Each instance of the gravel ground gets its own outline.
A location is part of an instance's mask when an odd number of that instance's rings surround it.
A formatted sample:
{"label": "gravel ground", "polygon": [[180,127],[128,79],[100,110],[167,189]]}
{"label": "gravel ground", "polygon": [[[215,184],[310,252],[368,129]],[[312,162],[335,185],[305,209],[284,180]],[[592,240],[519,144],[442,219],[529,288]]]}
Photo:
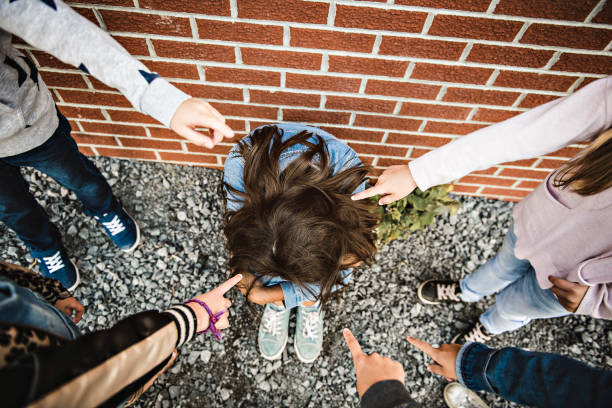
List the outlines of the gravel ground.
{"label": "gravel ground", "polygon": [[[426,371],[426,358],[403,339],[408,334],[438,344],[447,341],[459,330],[467,328],[487,306],[487,302],[449,307],[424,307],[417,301],[416,288],[418,282],[431,277],[460,277],[472,271],[495,253],[510,223],[512,204],[479,198],[461,198],[464,207],[454,216],[441,216],[434,227],[413,234],[406,241],[396,241],[382,248],[373,267],[357,269],[352,285],[326,311],[324,349],[321,357],[311,365],[302,364],[295,355],[291,338],[281,360],[269,363],[259,356],[256,343],[258,317],[250,313],[240,292],[233,293],[232,326],[226,333],[222,344],[202,335],[183,348],[174,366],[144,394],[136,407],[350,407],[358,404],[352,363],[340,332],[343,327],[351,328],[367,352],[376,351],[403,362],[406,372],[406,384],[413,397],[425,407],[445,407],[441,394],[446,381]],[[35,171],[24,171],[34,193],[63,233],[66,246],[80,268],[83,282],[75,294],[86,307],[86,314],[79,326],[85,331],[107,328],[127,315],[146,309],[161,308],[211,289],[225,279],[227,258],[222,231],[223,202],[220,192],[221,172],[202,168],[104,158],[96,160],[116,192],[140,224],[144,243],[132,254],[124,254],[113,246],[93,219],[84,215],[74,195]],[[536,321],[518,331],[495,338],[491,346],[509,345],[564,354],[601,366],[612,367],[612,323],[580,316]],[[5,260],[27,265],[32,261],[24,246],[4,225],[0,225],[0,249]],[[492,407],[516,406],[488,394],[487,399]],[[290,335],[295,330],[293,316]]]}

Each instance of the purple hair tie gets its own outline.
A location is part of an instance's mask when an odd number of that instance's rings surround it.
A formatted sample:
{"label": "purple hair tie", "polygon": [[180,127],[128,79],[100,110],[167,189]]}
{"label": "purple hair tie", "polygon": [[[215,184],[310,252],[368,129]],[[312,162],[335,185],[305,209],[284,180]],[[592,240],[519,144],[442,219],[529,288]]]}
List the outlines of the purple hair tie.
{"label": "purple hair tie", "polygon": [[184,302],[185,305],[191,302],[196,303],[203,307],[207,312],[209,316],[209,326],[204,330],[196,333],[198,334],[202,334],[208,331],[212,332],[215,337],[220,341],[222,337],[222,332],[218,330],[215,326],[216,322],[218,322],[219,318],[228,310],[224,309],[214,315],[207,304],[200,300],[193,298]]}

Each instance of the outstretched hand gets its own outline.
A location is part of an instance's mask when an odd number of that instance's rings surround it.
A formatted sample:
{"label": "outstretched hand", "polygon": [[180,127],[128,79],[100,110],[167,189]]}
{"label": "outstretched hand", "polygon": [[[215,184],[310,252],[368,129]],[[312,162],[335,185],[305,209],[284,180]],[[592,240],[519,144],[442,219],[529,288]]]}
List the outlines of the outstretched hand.
{"label": "outstretched hand", "polygon": [[[214,315],[224,310],[224,312],[214,326],[220,330],[230,327],[228,318],[229,314],[229,308],[231,305],[231,301],[224,296],[232,288],[242,279],[242,275],[238,274],[229,279],[217,287],[210,291],[194,298],[206,303],[206,304]],[[197,332],[202,331],[207,329],[209,324],[209,317],[207,311],[200,305],[193,303],[188,303],[187,306],[191,308],[196,314],[197,320]]]}
{"label": "outstretched hand", "polygon": [[408,165],[394,165],[386,169],[379,177],[376,185],[370,188],[356,194],[351,197],[354,201],[378,195],[382,196],[379,201],[379,205],[389,204],[406,196],[412,192],[416,187],[416,183],[413,178],[410,169]]}
{"label": "outstretched hand", "polygon": [[[232,138],[234,134],[233,130],[225,123],[225,119],[219,112],[206,102],[195,98],[190,98],[181,103],[171,120],[169,127],[181,136],[195,144],[206,147],[210,149],[224,138]],[[196,127],[209,129],[209,135],[205,135],[195,130]]]}
{"label": "outstretched hand", "polygon": [[461,345],[457,344],[444,344],[438,348],[434,348],[429,344],[421,340],[411,337],[407,337],[408,342],[428,355],[434,360],[435,364],[428,365],[427,369],[431,372],[445,377],[449,381],[457,379],[455,365],[456,361]]}
{"label": "outstretched hand", "polygon": [[345,328],[343,334],[348,347],[352,355],[356,374],[357,385],[356,386],[360,399],[366,391],[373,385],[378,382],[386,380],[395,380],[400,381],[403,385],[405,375],[404,370],[401,364],[387,357],[383,357],[377,353],[368,355],[363,352],[360,345],[349,329]]}

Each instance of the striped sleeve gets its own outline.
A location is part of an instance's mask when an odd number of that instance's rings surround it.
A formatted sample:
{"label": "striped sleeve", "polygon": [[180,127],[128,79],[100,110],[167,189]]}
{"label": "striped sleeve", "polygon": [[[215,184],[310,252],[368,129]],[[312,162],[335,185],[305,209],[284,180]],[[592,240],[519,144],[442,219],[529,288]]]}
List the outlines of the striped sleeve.
{"label": "striped sleeve", "polygon": [[178,337],[176,346],[177,348],[190,341],[195,336],[197,325],[197,319],[193,310],[187,306],[178,304],[163,312],[169,314],[175,322],[178,330]]}

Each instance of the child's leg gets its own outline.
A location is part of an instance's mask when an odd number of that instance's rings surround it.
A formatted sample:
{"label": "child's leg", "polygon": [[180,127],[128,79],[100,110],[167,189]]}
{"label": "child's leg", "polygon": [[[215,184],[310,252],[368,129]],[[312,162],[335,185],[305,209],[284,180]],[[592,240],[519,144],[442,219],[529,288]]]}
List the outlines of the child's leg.
{"label": "child's leg", "polygon": [[465,301],[473,302],[478,301],[484,296],[496,293],[518,279],[522,278],[531,266],[529,261],[516,258],[514,252],[516,237],[513,230],[513,225],[511,225],[504,239],[503,245],[496,255],[477,270],[464,278],[460,281],[461,293],[461,298]]}
{"label": "child's leg", "polygon": [[538,283],[534,269],[530,268],[528,272],[520,279],[508,286],[496,296],[496,304],[480,316],[480,321],[490,333],[495,334],[515,330],[525,325],[535,318],[550,318],[564,316],[572,313],[563,308],[550,289],[541,289]]}

